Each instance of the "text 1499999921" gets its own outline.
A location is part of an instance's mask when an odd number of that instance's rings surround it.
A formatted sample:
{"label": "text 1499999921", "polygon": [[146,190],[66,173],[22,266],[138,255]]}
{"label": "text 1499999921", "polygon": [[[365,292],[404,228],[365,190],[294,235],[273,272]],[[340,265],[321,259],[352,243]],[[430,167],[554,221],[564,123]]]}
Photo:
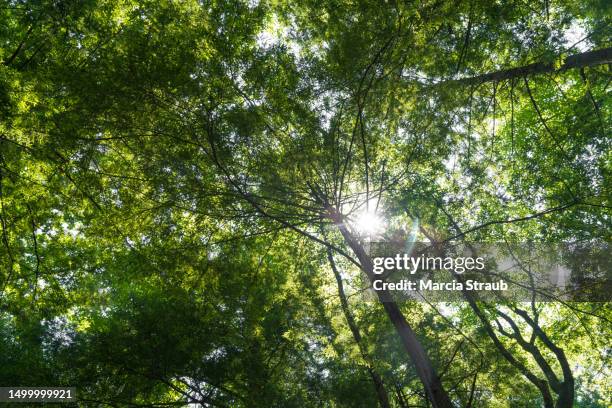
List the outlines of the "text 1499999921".
{"label": "text 1499999921", "polygon": [[25,387],[17,386],[15,387],[0,387],[0,402],[76,402],[76,387]]}

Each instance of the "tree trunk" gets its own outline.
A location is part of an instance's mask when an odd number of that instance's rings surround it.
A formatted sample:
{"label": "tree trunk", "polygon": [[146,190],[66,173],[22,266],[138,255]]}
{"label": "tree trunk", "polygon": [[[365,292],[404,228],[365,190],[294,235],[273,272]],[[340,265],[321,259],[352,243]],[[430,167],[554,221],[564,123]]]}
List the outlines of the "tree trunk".
{"label": "tree trunk", "polygon": [[[498,315],[506,318],[517,334],[515,339],[523,349],[531,354],[540,368],[550,381],[540,378],[521,362],[513,356],[511,352],[505,347],[496,334],[488,319],[477,304],[475,299],[469,291],[462,289],[462,294],[484,327],[485,331],[503,357],[524,375],[530,382],[536,386],[542,395],[544,408],[572,408],[574,398],[574,379],[568,362],[563,351],[551,342],[536,322],[531,319],[527,313],[514,307],[515,312],[521,316],[531,327],[549,349],[555,353],[562,368],[564,377],[564,381],[560,385],[556,376],[535,345],[531,345],[521,339],[518,327],[507,315],[497,310]],[[452,216],[442,206],[438,206],[443,212],[459,236],[464,238],[465,234]],[[422,227],[421,230],[436,247],[438,243]],[[559,396],[555,405],[550,388],[557,392]],[[464,278],[460,275],[455,274],[456,278],[465,286]],[[468,243],[467,245],[474,257],[476,252],[473,246]]]}
{"label": "tree trunk", "polygon": [[408,408],[408,405],[404,396],[401,388],[399,384],[396,384],[395,387],[398,402],[400,406],[400,408]]}
{"label": "tree trunk", "polygon": [[351,314],[343,285],[341,276],[336,266],[331,249],[328,246],[327,251],[327,256],[337,283],[341,306],[343,312],[351,332],[362,356],[367,365],[367,369],[372,379],[381,408],[391,408],[388,395],[381,377],[374,369],[372,360],[367,352],[362,342],[362,336],[352,314]]}
{"label": "tree trunk", "polygon": [[[483,325],[485,331],[503,357],[510,363],[538,389],[542,395],[543,399],[544,408],[553,408],[554,406],[553,399],[547,381],[538,377],[529,370],[526,366],[513,356],[511,352],[507,349],[499,339],[487,318],[478,306],[470,293],[465,290],[461,291],[472,309]],[[461,277],[457,274],[457,278],[465,285],[465,283]]]}
{"label": "tree trunk", "polygon": [[[413,330],[406,320],[397,304],[392,299],[388,291],[376,291],[378,297],[401,339],[403,345],[415,366],[417,374],[424,386],[428,397],[431,401],[434,408],[452,408],[453,405],[424,349]],[[377,277],[373,271],[373,265],[372,261],[365,251],[363,247],[342,222],[334,216],[336,224],[348,246],[351,248],[361,263],[361,267],[372,283]]]}
{"label": "tree trunk", "polygon": [[496,82],[509,79],[520,78],[532,75],[553,72],[560,72],[575,68],[582,68],[588,66],[592,66],[612,63],[612,48],[598,49],[600,50],[591,51],[573,55],[567,57],[560,66],[555,66],[555,62],[543,62],[535,63],[519,67],[461,79],[445,81],[436,85],[454,84],[465,85],[478,85],[487,82]]}

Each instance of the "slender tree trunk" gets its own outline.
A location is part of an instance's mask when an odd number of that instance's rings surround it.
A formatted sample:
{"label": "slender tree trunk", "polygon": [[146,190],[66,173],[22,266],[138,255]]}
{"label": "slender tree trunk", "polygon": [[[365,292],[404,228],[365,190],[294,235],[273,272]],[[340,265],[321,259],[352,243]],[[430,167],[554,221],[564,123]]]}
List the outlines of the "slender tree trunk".
{"label": "slender tree trunk", "polygon": [[[538,377],[534,374],[523,364],[517,359],[511,353],[503,344],[499,339],[489,321],[482,311],[478,306],[470,293],[462,289],[463,294],[474,312],[481,322],[487,334],[503,357],[510,363],[533,384],[535,385],[542,395],[545,408],[553,408],[554,406],[553,400],[547,381]],[[462,278],[458,276],[458,279],[464,284]]]}
{"label": "slender tree trunk", "polygon": [[408,408],[408,405],[404,396],[401,388],[399,384],[396,384],[395,387],[398,402],[400,406],[400,408]]}
{"label": "slender tree trunk", "polygon": [[379,375],[374,369],[373,367],[368,367],[368,371],[371,377],[374,384],[377,395],[380,405],[384,408],[391,408],[387,392],[381,377]]}
{"label": "slender tree trunk", "polygon": [[[548,349],[554,353],[561,367],[563,376],[563,382],[557,382],[555,391],[558,395],[557,401],[555,406],[558,408],[570,408],[573,406],[574,398],[574,387],[575,383],[572,371],[563,349],[559,347],[554,343],[552,341],[537,322],[529,316],[528,312],[514,307],[514,311],[526,321],[532,328],[536,335],[544,344]],[[544,371],[544,366],[539,364],[542,368]]]}
{"label": "slender tree trunk", "polygon": [[487,82],[496,82],[504,80],[519,78],[539,74],[553,72],[560,72],[575,68],[580,68],[612,63],[612,48],[606,48],[573,55],[567,57],[560,66],[555,65],[554,61],[535,63],[515,68],[507,69],[476,76],[454,80],[445,81],[437,84],[436,86],[449,84],[470,85],[478,85]]}
{"label": "slender tree trunk", "polygon": [[367,365],[367,369],[372,379],[381,408],[391,408],[388,395],[381,377],[374,368],[372,360],[364,346],[362,340],[362,336],[349,307],[341,276],[336,266],[331,249],[328,246],[327,251],[327,256],[334,275],[337,282],[339,296],[342,310],[354,339],[364,360]]}
{"label": "slender tree trunk", "polygon": [[[499,339],[487,317],[477,304],[475,299],[470,292],[465,289],[465,281],[461,274],[455,274],[455,278],[463,284],[462,294],[482,324],[487,334],[503,357],[510,363],[536,387],[542,393],[544,408],[554,408],[554,402],[547,381],[538,377],[527,368],[522,362],[515,358]],[[435,248],[438,256],[444,255],[436,240],[426,229],[421,226],[421,231],[431,242]],[[445,212],[445,213],[459,234],[462,232],[449,214]],[[468,245],[474,257],[474,249],[468,244]]]}
{"label": "slender tree trunk", "polygon": [[[530,318],[526,312],[514,307],[515,312],[521,316],[532,328],[534,332],[555,355],[562,368],[564,378],[563,382],[559,382],[556,376],[537,348],[521,339],[518,327],[508,316],[498,310],[498,314],[506,319],[516,333],[515,339],[523,349],[531,354],[540,368],[545,374],[548,380],[540,378],[521,362],[513,356],[511,352],[500,341],[488,319],[478,305],[471,293],[463,289],[462,293],[472,309],[483,325],[487,334],[491,339],[496,347],[505,359],[521,372],[530,382],[536,386],[542,395],[545,408],[572,408],[574,398],[574,377],[564,352],[552,342],[538,324]],[[451,215],[443,207],[439,206],[457,233],[463,237],[465,234]],[[438,244],[423,228],[421,230],[433,244]],[[559,395],[555,404],[550,388]],[[462,275],[456,275],[457,279],[465,285]],[[474,257],[476,253],[471,245],[467,244]]]}
{"label": "slender tree trunk", "polygon": [[[397,304],[390,299],[392,299],[388,291],[376,291],[377,295],[396,330],[406,351],[409,355],[416,369],[416,373],[425,387],[426,393],[434,408],[452,408],[453,405],[423,347],[417,337],[414,331],[405,318]],[[347,244],[353,251],[361,263],[361,268],[372,282],[377,278],[373,271],[373,264],[371,259],[367,254],[362,246],[337,216],[334,216],[334,220],[344,239]]]}

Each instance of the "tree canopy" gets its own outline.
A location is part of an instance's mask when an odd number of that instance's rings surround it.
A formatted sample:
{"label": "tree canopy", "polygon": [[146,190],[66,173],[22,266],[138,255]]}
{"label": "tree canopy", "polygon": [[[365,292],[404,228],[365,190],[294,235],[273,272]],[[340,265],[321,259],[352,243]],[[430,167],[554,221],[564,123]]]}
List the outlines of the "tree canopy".
{"label": "tree canopy", "polygon": [[[571,244],[584,253],[606,252],[611,236],[610,170],[611,4],[605,1],[348,1],[63,1],[5,0],[0,7],[0,386],[74,386],[82,406],[325,407],[609,407],[611,400],[610,338],[612,313],[609,301],[485,301],[469,296],[459,302],[385,301],[384,295],[366,302],[362,295],[374,275],[365,240],[375,232],[384,240],[409,236],[433,246],[449,242]],[[610,264],[574,265],[583,272],[602,267],[610,280]]]}

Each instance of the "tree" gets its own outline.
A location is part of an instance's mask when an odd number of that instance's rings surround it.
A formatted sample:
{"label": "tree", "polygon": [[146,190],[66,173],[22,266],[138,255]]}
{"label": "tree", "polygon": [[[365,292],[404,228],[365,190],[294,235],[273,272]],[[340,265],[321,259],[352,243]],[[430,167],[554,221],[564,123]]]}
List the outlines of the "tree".
{"label": "tree", "polygon": [[[369,234],[358,222],[365,216],[386,219],[385,236],[406,234],[405,224],[431,243],[452,241],[601,243],[609,240],[608,150],[610,37],[607,5],[598,2],[506,5],[479,1],[381,5],[376,2],[223,2],[183,2],[125,3],[88,1],[73,3],[12,2],[0,10],[6,23],[0,30],[0,186],[2,343],[25,351],[7,362],[7,374],[24,385],[40,382],[80,386],[89,404],[159,404],[192,402],[207,406],[371,406],[377,402],[382,406],[573,406],[601,379],[584,376],[574,365],[586,359],[590,368],[604,369],[605,345],[589,337],[589,332],[610,333],[608,304],[533,303],[529,307],[501,300],[493,305],[469,298],[444,312],[434,304],[397,303],[380,291],[378,305],[352,301],[364,288],[355,287],[359,273],[371,281],[376,278],[365,245]],[[24,368],[40,365],[38,382]],[[351,346],[357,346],[360,362],[351,361]],[[90,368],[75,370],[72,356]],[[574,326],[564,325],[560,317],[572,316]],[[568,33],[583,30],[581,38],[568,39]],[[360,381],[374,382],[366,392]],[[333,318],[341,310],[344,323]]]}

